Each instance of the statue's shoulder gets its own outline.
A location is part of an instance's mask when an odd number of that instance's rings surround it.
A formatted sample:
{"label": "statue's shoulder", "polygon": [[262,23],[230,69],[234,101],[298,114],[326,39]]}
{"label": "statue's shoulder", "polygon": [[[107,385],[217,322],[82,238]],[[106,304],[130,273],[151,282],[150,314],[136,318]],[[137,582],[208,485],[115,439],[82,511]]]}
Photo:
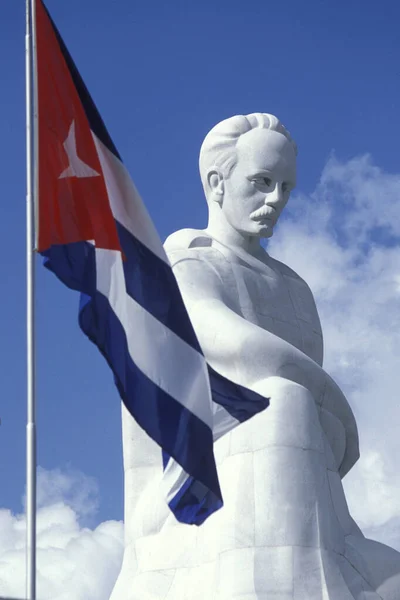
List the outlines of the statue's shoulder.
{"label": "statue's shoulder", "polygon": [[169,235],[164,243],[164,248],[168,256],[177,252],[183,252],[195,248],[204,248],[211,247],[212,243],[212,239],[204,230],[192,229],[186,229],[179,230]]}
{"label": "statue's shoulder", "polygon": [[222,300],[234,310],[238,310],[235,301],[227,291],[236,290],[236,282],[231,263],[230,256],[225,254],[204,230],[184,229],[170,235],[164,243],[164,248],[184,298],[188,301],[193,296],[197,300],[203,298],[217,297]]}
{"label": "statue's shoulder", "polygon": [[219,271],[221,275],[225,270],[230,268],[230,263],[229,259],[215,244],[212,238],[204,230],[190,229],[182,229],[171,234],[166,240],[164,244],[164,248],[168,257],[172,267],[183,261],[199,261],[203,263],[205,267],[209,266]]}

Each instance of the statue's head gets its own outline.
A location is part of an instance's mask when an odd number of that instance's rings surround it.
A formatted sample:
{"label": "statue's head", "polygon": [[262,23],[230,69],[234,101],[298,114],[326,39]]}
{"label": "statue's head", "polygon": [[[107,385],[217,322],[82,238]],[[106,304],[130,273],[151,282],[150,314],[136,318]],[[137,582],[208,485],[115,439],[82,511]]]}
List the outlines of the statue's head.
{"label": "statue's head", "polygon": [[201,177],[210,212],[210,221],[218,219],[242,234],[249,236],[272,237],[274,227],[296,184],[296,162],[297,148],[289,133],[275,116],[264,113],[255,113],[245,116],[234,116],[219,123],[208,133],[201,147],[199,164]]}

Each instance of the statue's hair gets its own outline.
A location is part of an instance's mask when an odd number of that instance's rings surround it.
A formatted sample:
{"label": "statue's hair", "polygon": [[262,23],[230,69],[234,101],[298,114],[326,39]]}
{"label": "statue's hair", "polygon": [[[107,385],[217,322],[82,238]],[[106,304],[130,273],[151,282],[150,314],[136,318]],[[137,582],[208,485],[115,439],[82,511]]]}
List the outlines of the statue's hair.
{"label": "statue's hair", "polygon": [[201,179],[205,191],[207,194],[207,176],[209,171],[214,167],[218,167],[227,178],[237,162],[236,144],[241,136],[256,128],[267,129],[280,133],[286,137],[291,143],[297,156],[297,147],[290,134],[276,116],[266,113],[253,113],[248,115],[237,115],[222,121],[212,128],[205,138],[201,147],[199,161],[199,167]]}

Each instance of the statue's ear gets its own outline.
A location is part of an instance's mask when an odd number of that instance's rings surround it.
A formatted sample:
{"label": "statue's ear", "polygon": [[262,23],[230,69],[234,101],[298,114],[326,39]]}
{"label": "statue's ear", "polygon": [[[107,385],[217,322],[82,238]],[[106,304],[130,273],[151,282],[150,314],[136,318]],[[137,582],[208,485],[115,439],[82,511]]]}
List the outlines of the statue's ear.
{"label": "statue's ear", "polygon": [[211,194],[213,194],[213,198],[217,203],[222,203],[224,192],[224,179],[221,171],[216,167],[212,167],[209,171],[207,175],[207,181],[209,189]]}

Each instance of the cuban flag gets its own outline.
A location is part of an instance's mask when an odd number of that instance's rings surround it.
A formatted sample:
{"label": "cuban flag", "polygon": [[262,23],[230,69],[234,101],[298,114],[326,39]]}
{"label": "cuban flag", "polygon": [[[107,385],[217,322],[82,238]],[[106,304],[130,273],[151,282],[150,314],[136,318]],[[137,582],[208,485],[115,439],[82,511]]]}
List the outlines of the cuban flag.
{"label": "cuban flag", "polygon": [[102,353],[112,371],[121,398],[133,418],[162,449],[166,500],[178,521],[198,525],[223,505],[213,450],[214,440],[267,406],[268,400],[225,379],[207,365],[184,305],[178,286],[156,230],[91,97],[59,33],[42,1],[36,0],[36,47],[38,128],[36,156],[38,175],[38,195],[36,207],[36,249],[45,257],[45,266],[67,286],[80,292],[79,324],[83,331]]}

